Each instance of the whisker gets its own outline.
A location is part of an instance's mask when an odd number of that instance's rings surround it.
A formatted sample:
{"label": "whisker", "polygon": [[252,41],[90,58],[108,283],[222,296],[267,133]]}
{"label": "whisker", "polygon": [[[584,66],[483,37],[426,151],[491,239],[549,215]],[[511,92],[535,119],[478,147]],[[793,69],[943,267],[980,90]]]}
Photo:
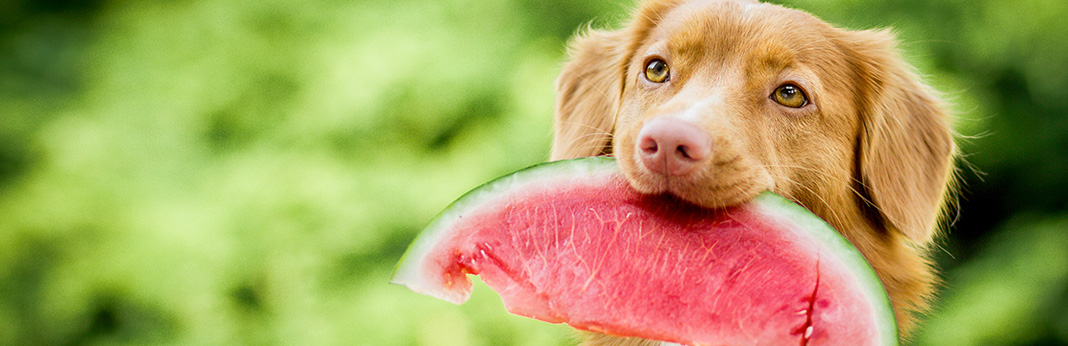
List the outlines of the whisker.
{"label": "whisker", "polygon": [[571,124],[585,130],[579,136],[571,136],[568,140],[567,146],[583,152],[601,152],[607,145],[613,141],[614,137],[612,133],[590,125],[580,122],[571,122]]}
{"label": "whisker", "polygon": [[[816,191],[811,187],[801,184],[791,179],[786,180],[803,189],[810,194],[817,197],[819,203],[828,209],[832,216],[838,224],[843,224],[844,219],[833,207],[834,205],[827,201],[823,194]],[[821,178],[832,181],[838,179],[830,174],[822,170],[810,167],[795,165],[760,165],[766,168],[787,168],[801,170],[811,173],[814,173]],[[865,195],[856,189],[856,184],[862,183],[854,177],[849,177],[850,184],[846,184],[846,188],[856,197],[868,205],[873,206],[878,212],[882,213],[878,206]]]}
{"label": "whisker", "polygon": [[561,121],[561,124],[576,126],[580,128],[588,130],[589,131],[583,131],[589,134],[595,135],[610,136],[614,135],[611,132],[592,125],[587,122],[573,121]]}
{"label": "whisker", "polygon": [[[822,170],[810,167],[795,165],[761,165],[762,167],[769,168],[784,168],[797,169],[812,173],[815,173],[828,180],[836,180],[836,177]],[[855,196],[860,198],[866,203],[874,205],[873,201],[869,200],[866,196],[855,188],[853,184],[861,184],[863,183],[854,177],[850,177],[850,183],[847,187]]]}
{"label": "whisker", "polygon": [[817,201],[822,204],[825,208],[830,214],[829,216],[833,219],[835,224],[840,225],[846,225],[845,218],[841,216],[834,206],[834,205],[827,201],[825,197],[810,187],[806,186],[802,184],[795,184],[799,187],[812,195],[817,197]]}
{"label": "whisker", "polygon": [[[799,169],[804,171],[821,175],[822,178],[828,178],[828,180],[833,180],[837,178],[822,170],[810,167],[794,165],[761,165],[764,167],[769,168],[773,167],[782,168]],[[860,198],[865,202],[874,205],[874,202],[870,200],[862,193],[856,189],[854,184],[864,184],[854,177],[849,177],[850,183],[847,187],[853,194]]]}

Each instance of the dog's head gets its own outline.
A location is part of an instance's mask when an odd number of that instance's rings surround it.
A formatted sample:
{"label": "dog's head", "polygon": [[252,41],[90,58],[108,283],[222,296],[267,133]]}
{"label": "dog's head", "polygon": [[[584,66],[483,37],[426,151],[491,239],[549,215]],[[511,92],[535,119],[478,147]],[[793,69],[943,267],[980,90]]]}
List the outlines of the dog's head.
{"label": "dog's head", "polygon": [[573,42],[572,61],[566,65],[559,79],[553,159],[614,154],[633,187],[645,193],[668,193],[698,205],[715,208],[739,204],[768,189],[797,200],[840,228],[844,213],[862,215],[875,229],[894,232],[922,245],[932,238],[950,176],[954,143],[946,114],[929,88],[922,84],[897,55],[892,35],[885,31],[848,31],[833,27],[806,13],[768,4],[739,0],[646,1],[626,28],[616,31],[590,31]]}

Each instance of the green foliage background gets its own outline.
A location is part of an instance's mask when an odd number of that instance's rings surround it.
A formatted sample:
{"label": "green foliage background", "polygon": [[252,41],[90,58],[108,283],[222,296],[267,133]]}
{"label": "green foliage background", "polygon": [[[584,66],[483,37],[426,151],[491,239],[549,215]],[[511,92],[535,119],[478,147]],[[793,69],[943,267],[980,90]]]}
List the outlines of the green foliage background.
{"label": "green foliage background", "polygon": [[[386,284],[393,264],[423,224],[458,195],[493,177],[546,159],[550,141],[554,80],[565,57],[566,40],[589,23],[601,28],[619,25],[633,4],[628,1],[357,0],[351,1],[244,0],[136,1],[0,0],[0,345],[565,345],[573,342],[571,330],[507,314],[494,294],[480,284],[470,302],[458,307]],[[1068,52],[1068,2],[1061,0],[994,1],[990,0],[794,0],[785,2],[848,28],[895,27],[909,60],[955,104],[964,157],[961,206],[938,253],[947,281],[934,310],[916,345],[1068,345]]]}

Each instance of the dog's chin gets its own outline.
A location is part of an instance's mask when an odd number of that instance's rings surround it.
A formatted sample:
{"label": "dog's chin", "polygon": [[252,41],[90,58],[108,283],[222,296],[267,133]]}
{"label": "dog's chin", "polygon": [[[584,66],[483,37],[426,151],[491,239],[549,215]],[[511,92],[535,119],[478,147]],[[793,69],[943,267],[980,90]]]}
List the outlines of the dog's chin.
{"label": "dog's chin", "polygon": [[632,188],[641,193],[658,195],[663,194],[668,194],[687,202],[704,208],[719,209],[740,205],[754,198],[760,193],[774,189],[774,181],[766,171],[757,169],[744,170],[742,175],[735,169],[727,169],[730,173],[716,171],[705,169],[682,176],[670,176],[651,172],[635,165],[631,162],[620,161],[622,170]]}

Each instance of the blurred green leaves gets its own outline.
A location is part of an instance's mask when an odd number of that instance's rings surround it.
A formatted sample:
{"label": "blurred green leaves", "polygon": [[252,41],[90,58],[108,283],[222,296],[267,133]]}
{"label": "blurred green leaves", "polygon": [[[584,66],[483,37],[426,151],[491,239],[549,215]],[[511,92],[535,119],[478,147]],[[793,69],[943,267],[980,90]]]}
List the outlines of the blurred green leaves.
{"label": "blurred green leaves", "polygon": [[[479,284],[470,303],[457,307],[386,284],[393,264],[421,226],[458,195],[490,178],[546,159],[550,141],[553,82],[564,59],[566,40],[592,20],[596,28],[620,23],[631,4],[603,1],[289,1],[13,1],[0,2],[0,344],[68,345],[72,344],[561,345],[570,343],[571,330],[507,314],[494,294]],[[1063,178],[1068,158],[1068,72],[1060,62],[1068,59],[1063,0],[1039,0],[1017,4],[991,1],[798,1],[787,2],[850,28],[896,27],[909,59],[956,103],[963,135],[987,135],[963,142],[969,161],[986,173],[984,183],[968,172],[961,217],[945,247],[958,257],[942,260],[949,271],[943,302],[918,340],[923,344],[1066,344],[1068,323],[1066,284],[1063,216],[1068,208],[1068,181]]]}
{"label": "blurred green leaves", "polygon": [[541,327],[542,332],[525,333],[536,322],[506,314],[490,291],[462,308],[437,304],[386,284],[391,267],[413,235],[437,210],[463,191],[501,173],[545,159],[549,144],[552,85],[563,48],[562,30],[519,19],[536,3],[433,2],[391,1],[350,3],[275,1],[217,1],[161,2],[110,2],[80,16],[76,11],[21,2],[4,4],[14,12],[27,15],[0,33],[3,124],[0,151],[0,344],[443,344],[545,344],[566,339],[566,329]]}
{"label": "blurred green leaves", "polygon": [[933,345],[1055,345],[1068,343],[1068,251],[1068,218],[1041,219],[1023,215],[1009,222],[986,240],[988,246],[975,260],[955,270],[948,279],[951,284],[943,298],[941,312],[931,317],[920,340],[922,344]]}

